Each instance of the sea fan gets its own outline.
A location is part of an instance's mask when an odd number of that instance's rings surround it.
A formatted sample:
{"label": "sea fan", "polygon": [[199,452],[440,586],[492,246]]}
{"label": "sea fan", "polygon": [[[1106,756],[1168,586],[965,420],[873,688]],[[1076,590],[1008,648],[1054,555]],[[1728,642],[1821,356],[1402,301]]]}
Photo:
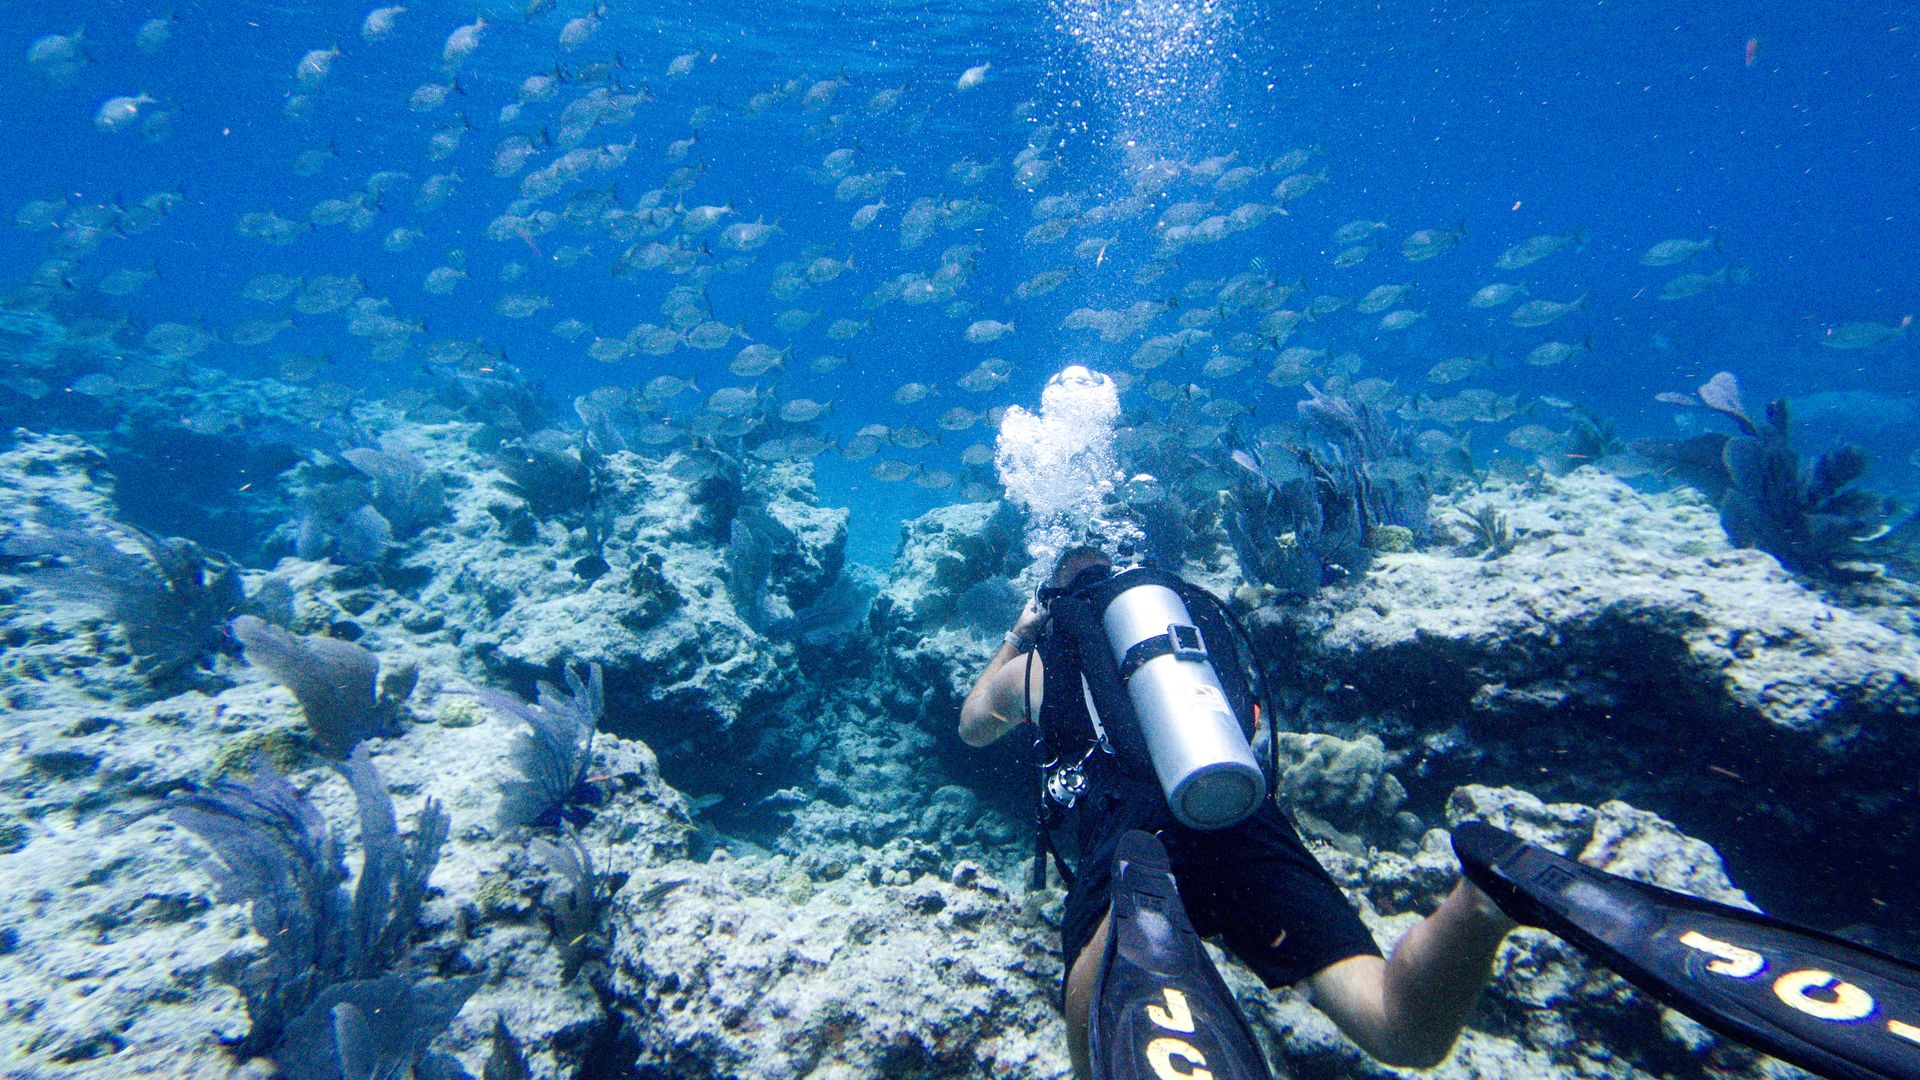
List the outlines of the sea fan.
{"label": "sea fan", "polygon": [[115,523],[99,532],[45,511],[35,528],[8,536],[0,546],[5,555],[21,559],[59,558],[59,563],[37,572],[34,583],[100,607],[120,627],[135,658],[136,671],[156,682],[191,667],[227,646],[225,624],[243,607],[245,596],[237,566],[183,538],[162,538],[129,525]]}
{"label": "sea fan", "polygon": [[563,981],[571,981],[586,964],[604,957],[611,947],[611,931],[604,920],[614,896],[627,883],[627,873],[599,874],[588,851],[571,825],[563,825],[560,842],[540,837],[529,848],[535,860],[557,876],[542,893],[546,919],[563,958]]}
{"label": "sea fan", "polygon": [[510,692],[480,689],[476,695],[482,703],[526,725],[513,745],[513,765],[524,779],[503,782],[498,819],[503,826],[553,827],[563,821],[585,821],[585,805],[597,800],[597,791],[586,782],[594,732],[604,713],[603,673],[599,664],[592,664],[585,679],[569,666],[564,675],[573,696],[566,697],[544,680],[537,685],[537,703],[531,705]]}
{"label": "sea fan", "polygon": [[341,451],[341,457],[367,478],[372,487],[373,509],[394,528],[409,534],[443,519],[448,513],[443,482],[422,461],[399,449],[391,447],[379,449],[357,447]]}
{"label": "sea fan", "polygon": [[1235,449],[1231,455],[1243,481],[1228,488],[1224,523],[1248,577],[1286,593],[1305,594],[1368,568],[1373,531],[1382,526],[1405,527],[1419,544],[1431,537],[1428,477],[1414,459],[1407,434],[1369,405],[1307,387],[1310,396],[1297,407],[1311,437],[1290,445]]}
{"label": "sea fan", "polygon": [[375,687],[380,665],[376,654],[354,643],[318,635],[298,636],[253,616],[241,616],[233,621],[232,631],[243,646],[249,662],[261,668],[293,693],[317,741],[328,753],[342,757],[364,738],[385,734],[391,726],[384,710],[380,709]]}
{"label": "sea fan", "polygon": [[757,631],[764,631],[769,625],[767,606],[774,564],[773,546],[781,528],[763,508],[750,504],[740,507],[729,527],[729,539],[725,553],[726,583],[730,599],[743,620]]}
{"label": "sea fan", "polygon": [[[211,852],[210,868],[221,900],[249,903],[253,927],[268,946],[258,957],[230,956],[219,974],[244,997],[252,1028],[231,1046],[238,1057],[271,1056],[289,1077],[316,1078],[403,1075],[479,984],[479,976],[449,980],[416,980],[402,967],[432,873],[448,835],[449,817],[435,801],[425,803],[411,839],[400,839],[387,786],[362,747],[338,766],[357,796],[363,858],[359,879],[349,897],[344,852],[319,812],[263,759],[255,759],[250,780],[220,782],[208,791],[174,796],[164,810],[175,822],[195,833]],[[385,1062],[380,1072],[358,1068],[364,1062]]]}
{"label": "sea fan", "polygon": [[544,429],[502,446],[496,459],[510,480],[505,486],[523,499],[536,516],[546,518],[565,514],[587,506],[593,497],[591,463],[595,456],[577,444],[575,437],[554,429]]}
{"label": "sea fan", "polygon": [[1843,580],[1865,573],[1856,562],[1875,554],[1869,543],[1889,532],[1882,523],[1892,510],[1885,500],[1852,486],[1867,470],[1868,456],[1855,446],[1841,446],[1805,464],[1790,442],[1789,406],[1783,399],[1768,403],[1764,422],[1755,420],[1743,406],[1735,376],[1721,371],[1699,389],[1698,398],[1676,393],[1660,393],[1658,400],[1683,407],[1708,410],[1735,423],[1738,435],[1708,434],[1684,441],[1644,440],[1634,445],[1642,454],[1670,462],[1682,476],[1718,502],[1722,525],[1732,543],[1768,552],[1790,571]]}
{"label": "sea fan", "polygon": [[631,388],[607,386],[596,389],[574,400],[574,410],[584,424],[588,444],[605,456],[620,451],[645,452],[651,448],[642,437],[642,431],[654,421],[649,404],[642,393]]}

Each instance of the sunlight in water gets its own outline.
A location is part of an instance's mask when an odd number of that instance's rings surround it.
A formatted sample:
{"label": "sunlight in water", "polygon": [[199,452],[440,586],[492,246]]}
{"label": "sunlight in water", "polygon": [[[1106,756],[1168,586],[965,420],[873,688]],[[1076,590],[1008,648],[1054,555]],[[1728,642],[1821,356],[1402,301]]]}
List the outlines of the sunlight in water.
{"label": "sunlight in water", "polygon": [[1092,81],[1108,98],[1107,103],[1124,138],[1175,147],[1218,114],[1223,63],[1237,59],[1231,45],[1236,35],[1235,8],[1222,0],[1054,0],[1056,27],[1073,41],[1079,58],[1091,68]]}

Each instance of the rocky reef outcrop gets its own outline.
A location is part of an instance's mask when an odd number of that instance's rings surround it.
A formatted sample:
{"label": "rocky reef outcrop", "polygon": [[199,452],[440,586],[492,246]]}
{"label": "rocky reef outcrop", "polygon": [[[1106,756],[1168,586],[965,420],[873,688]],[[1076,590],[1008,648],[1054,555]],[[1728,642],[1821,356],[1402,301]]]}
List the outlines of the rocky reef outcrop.
{"label": "rocky reef outcrop", "polygon": [[811,481],[788,465],[759,468],[756,476],[720,475],[720,466],[675,454],[655,461],[623,451],[596,460],[589,497],[566,512],[537,517],[490,458],[461,446],[465,430],[451,426],[435,459],[473,480],[452,502],[451,542],[423,546],[404,560],[424,581],[416,599],[438,624],[459,635],[461,648],[496,677],[518,682],[570,662],[602,664],[611,688],[609,726],[671,746],[684,741],[704,754],[733,748],[729,729],[745,715],[763,714],[795,690],[791,649],[756,632],[728,590],[727,522],[742,503],[755,499],[782,528],[778,553],[756,585],[790,610],[812,601],[841,570],[846,511],[814,505]]}
{"label": "rocky reef outcrop", "polygon": [[902,702],[938,718],[953,716],[972,683],[983,657],[990,655],[1026,598],[1013,582],[1028,567],[1021,541],[1023,527],[1019,513],[1004,502],[946,505],[904,524],[894,564],[868,615],[893,687],[906,696]]}
{"label": "rocky reef outcrop", "polygon": [[1052,1002],[1058,985],[1057,934],[1033,902],[965,860],[942,876],[880,870],[880,880],[852,875],[822,883],[784,856],[748,864],[728,860],[662,870],[662,886],[674,882],[645,927],[625,936],[614,990],[641,1040],[640,1064],[680,1077],[846,1078],[875,1075],[1058,1075],[1064,1062],[1064,1027]]}
{"label": "rocky reef outcrop", "polygon": [[1592,803],[1618,797],[1659,812],[1712,842],[1757,882],[1770,903],[1793,907],[1810,874],[1832,883],[1859,920],[1872,921],[1887,890],[1919,869],[1908,857],[1920,799],[1911,786],[1911,763],[1920,747],[1920,641],[1915,640],[1912,587],[1889,579],[1845,593],[1820,592],[1783,571],[1768,554],[1729,547],[1711,507],[1686,491],[1651,496],[1587,468],[1563,477],[1499,486],[1462,498],[1442,522],[1486,506],[1505,516],[1518,539],[1510,553],[1490,559],[1437,551],[1382,555],[1367,578],[1302,604],[1262,608],[1255,617],[1274,682],[1286,689],[1308,731],[1383,739],[1415,812],[1432,816],[1456,787],[1469,782],[1513,784],[1553,798]]}
{"label": "rocky reef outcrop", "polygon": [[[897,558],[856,626],[806,614],[843,586],[844,512],[819,506],[803,465],[733,465],[696,454],[587,456],[546,441],[528,452],[570,454],[591,481],[570,501],[529,500],[484,424],[455,416],[411,419],[375,408],[363,416],[383,453],[439,475],[444,513],[422,516],[363,563],[282,540],[263,568],[235,568],[248,616],[295,633],[350,640],[379,658],[385,726],[360,740],[391,788],[403,827],[432,799],[450,814],[450,833],[404,957],[418,976],[480,982],[436,1047],[478,1077],[503,1020],[536,1076],[1067,1076],[1057,950],[1061,888],[1021,888],[1032,778],[1017,744],[971,751],[952,735],[958,701],[1022,600],[1019,519],[996,502],[948,506],[906,524]],[[1243,591],[1287,719],[1280,741],[1283,795],[1315,851],[1387,947],[1453,886],[1448,826],[1486,820],[1619,873],[1734,903],[1781,904],[1780,879],[1808,856],[1779,854],[1780,838],[1817,839],[1831,867],[1858,854],[1847,821],[1894,834],[1912,808],[1896,763],[1913,760],[1915,629],[1910,601],[1892,582],[1815,593],[1757,554],[1728,549],[1709,507],[1586,473],[1456,496],[1427,552],[1380,554],[1364,580],[1282,608]],[[146,670],[108,607],[53,584],[62,557],[11,539],[39,521],[106,532],[121,512],[109,460],[82,439],[18,432],[0,457],[0,519],[11,523],[0,579],[8,717],[0,733],[0,973],[11,1003],[0,1024],[24,1075],[262,1075],[223,1046],[249,1019],[222,973],[272,947],[214,890],[200,843],[160,813],[171,795],[265,764],[286,775],[340,837],[354,837],[354,796],[292,694],[221,639],[170,675]],[[1760,1077],[1783,1071],[1659,1006],[1548,935],[1522,930],[1501,953],[1497,981],[1441,1077]],[[499,811],[523,725],[467,691],[531,688],[589,662],[603,666],[605,707],[570,834],[560,825],[503,824]],[[1295,992],[1269,993],[1226,960],[1222,967],[1283,1074],[1384,1077]],[[1869,903],[1876,879],[1857,870],[1799,884],[1840,918],[1898,933]],[[1485,505],[1507,515],[1517,540],[1497,558],[1463,536],[1449,553],[1447,523]],[[319,488],[353,479],[328,460],[301,474]],[[1232,588],[1231,558],[1194,569],[1214,589]]]}

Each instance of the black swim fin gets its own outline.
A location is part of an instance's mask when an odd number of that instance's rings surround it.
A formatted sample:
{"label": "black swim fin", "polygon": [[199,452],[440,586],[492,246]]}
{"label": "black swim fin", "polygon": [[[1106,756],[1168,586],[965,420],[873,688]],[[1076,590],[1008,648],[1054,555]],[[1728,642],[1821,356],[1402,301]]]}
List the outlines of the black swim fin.
{"label": "black swim fin", "polygon": [[1489,825],[1470,821],[1453,830],[1453,846],[1467,875],[1514,920],[1555,933],[1657,999],[1722,1034],[1778,1058],[1834,1080],[1920,1080],[1920,967],[1830,935],[1756,913],[1608,874],[1547,851]]}
{"label": "black swim fin", "polygon": [[1162,844],[1149,833],[1133,831],[1121,837],[1114,863],[1110,931],[1096,984],[1089,1035],[1093,1075],[1100,1080],[1152,1080],[1159,1077],[1209,1075],[1216,1080],[1270,1080],[1271,1074],[1245,1019],[1186,916]]}

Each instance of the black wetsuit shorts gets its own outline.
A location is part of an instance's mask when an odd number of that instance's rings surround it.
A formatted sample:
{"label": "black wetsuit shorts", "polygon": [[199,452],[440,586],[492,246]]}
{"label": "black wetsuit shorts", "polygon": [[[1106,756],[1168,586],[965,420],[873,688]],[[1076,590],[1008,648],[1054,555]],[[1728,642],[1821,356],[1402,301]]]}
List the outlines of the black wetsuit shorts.
{"label": "black wetsuit shorts", "polygon": [[1068,970],[1095,933],[1110,904],[1113,860],[1121,835],[1134,828],[1157,834],[1168,851],[1174,877],[1190,921],[1202,937],[1222,936],[1228,948],[1270,987],[1293,985],[1339,961],[1358,955],[1381,955],[1379,947],[1338,886],[1305,847],[1289,818],[1269,800],[1256,814],[1235,826],[1218,830],[1196,830],[1177,823],[1156,788],[1126,797],[1096,787],[1081,799],[1079,838],[1082,856],[1065,905],[1062,926],[1065,963]]}

